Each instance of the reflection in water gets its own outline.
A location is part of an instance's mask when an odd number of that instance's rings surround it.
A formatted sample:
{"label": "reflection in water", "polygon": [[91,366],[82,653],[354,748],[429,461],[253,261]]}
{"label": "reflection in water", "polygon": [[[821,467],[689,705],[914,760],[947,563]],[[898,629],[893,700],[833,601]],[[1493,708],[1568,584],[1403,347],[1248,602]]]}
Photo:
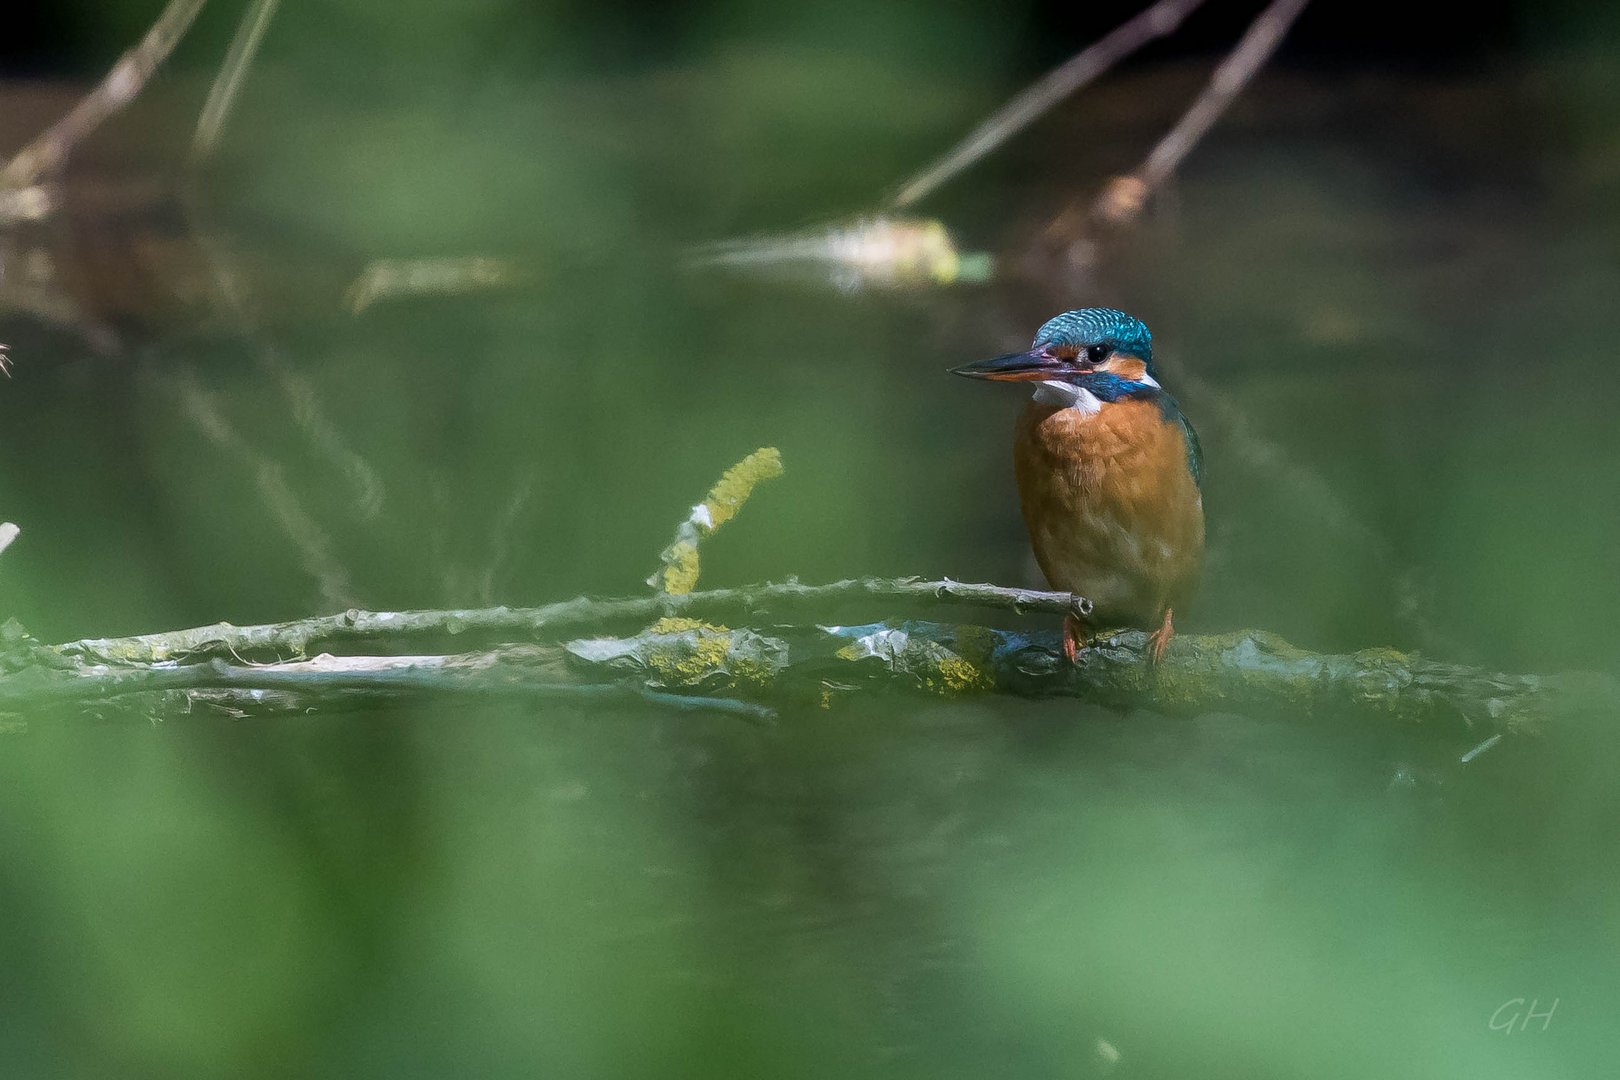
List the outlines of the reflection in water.
{"label": "reflection in water", "polygon": [[[217,234],[217,227],[197,192],[192,191],[186,205],[189,234],[211,277],[219,313],[254,352],[259,366],[273,379],[288,402],[293,420],[327,462],[353,487],[355,514],[362,520],[373,520],[381,511],[384,494],[383,484],[375,469],[355,451],[327,415],[311,383],[288,363],[274,344],[264,339],[256,321],[253,291],[234,252]],[[267,10],[255,7],[255,13],[267,18]]]}
{"label": "reflection in water", "polygon": [[337,561],[330,541],[287,483],[284,469],[274,459],[254,449],[227,421],[215,397],[202,388],[194,373],[184,371],[175,378],[179,408],[208,442],[234,459],[251,478],[263,500],[265,508],[300,555],[308,572],[316,579],[322,603],[345,608],[357,606],[358,601],[347,571]]}

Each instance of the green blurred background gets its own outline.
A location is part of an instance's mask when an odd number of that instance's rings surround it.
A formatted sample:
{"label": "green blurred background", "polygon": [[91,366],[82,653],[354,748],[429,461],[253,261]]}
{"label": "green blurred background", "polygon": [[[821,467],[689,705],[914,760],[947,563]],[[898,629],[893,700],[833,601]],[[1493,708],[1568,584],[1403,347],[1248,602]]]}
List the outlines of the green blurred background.
{"label": "green blurred background", "polygon": [[[191,123],[242,9],[216,0],[151,90],[73,161],[57,218],[0,233],[0,330],[16,368],[0,389],[0,515],[24,529],[0,562],[8,614],[48,641],[337,610],[515,603],[638,591],[675,525],[724,467],[760,445],[779,446],[788,470],[704,548],[705,584],[904,573],[1034,584],[1010,478],[1009,432],[1021,396],[947,378],[946,367],[1019,345],[1054,311],[1105,302],[1140,314],[1206,450],[1211,562],[1191,632],[1260,626],[1322,651],[1389,645],[1509,671],[1616,670],[1620,485],[1614,462],[1620,272],[1620,68],[1607,6],[1494,4],[1421,26],[1396,5],[1318,5],[1143,220],[1080,268],[1052,258],[1046,224],[1147,154],[1258,8],[1218,1],[919,207],[999,266],[992,282],[898,289],[689,267],[691,246],[859,216],[1023,85],[1133,11],[1131,4],[673,4],[283,2],[215,161],[182,169]],[[644,1076],[1595,1077],[1620,1052],[1615,757],[1609,716],[1458,761],[1474,742],[1294,716],[1116,714],[1075,703],[888,699],[787,716],[776,730],[642,710],[450,705],[233,723],[219,718],[34,725],[0,742],[0,1067],[17,1076]],[[20,12],[0,55],[0,154],[21,146],[146,29],[158,3],[80,1]],[[346,308],[344,290],[370,260],[476,255],[521,268],[510,288]],[[1513,998],[1554,1014],[1503,1032]]]}

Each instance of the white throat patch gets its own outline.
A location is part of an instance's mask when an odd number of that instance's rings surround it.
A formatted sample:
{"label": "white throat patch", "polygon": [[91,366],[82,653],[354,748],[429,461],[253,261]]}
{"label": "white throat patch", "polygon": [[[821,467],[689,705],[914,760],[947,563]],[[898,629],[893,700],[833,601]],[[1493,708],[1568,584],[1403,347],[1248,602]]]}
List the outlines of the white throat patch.
{"label": "white throat patch", "polygon": [[1034,400],[1041,404],[1073,408],[1087,416],[1098,414],[1104,403],[1087,389],[1062,381],[1051,380],[1038,382],[1034,394]]}

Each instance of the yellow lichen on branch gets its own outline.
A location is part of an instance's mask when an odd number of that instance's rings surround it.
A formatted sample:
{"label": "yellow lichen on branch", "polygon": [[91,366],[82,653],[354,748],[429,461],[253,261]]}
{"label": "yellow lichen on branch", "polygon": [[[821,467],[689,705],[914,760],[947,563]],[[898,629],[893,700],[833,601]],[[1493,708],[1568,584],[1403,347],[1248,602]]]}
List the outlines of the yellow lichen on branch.
{"label": "yellow lichen on branch", "polygon": [[759,483],[783,475],[784,469],[779,450],[773,447],[766,447],[755,451],[727,470],[709,492],[704,504],[710,519],[704,532],[712,532],[736,514]]}
{"label": "yellow lichen on branch", "polygon": [[734,629],[684,617],[664,617],[636,637],[625,639],[597,638],[570,643],[569,652],[586,663],[619,666],[640,672],[650,685],[668,689],[719,688],[760,690],[773,686],[786,659],[782,643],[750,629]]}
{"label": "yellow lichen on branch", "polygon": [[691,592],[697,583],[700,567],[697,545],[693,541],[677,540],[664,554],[665,567],[649,582],[670,595],[683,595]]}
{"label": "yellow lichen on branch", "polygon": [[760,483],[782,475],[784,471],[779,451],[773,447],[766,447],[755,451],[728,469],[711,489],[707,496],[678,527],[674,541],[661,555],[663,566],[648,579],[648,584],[669,595],[685,595],[695,588],[700,572],[698,545],[700,540],[734,517]]}

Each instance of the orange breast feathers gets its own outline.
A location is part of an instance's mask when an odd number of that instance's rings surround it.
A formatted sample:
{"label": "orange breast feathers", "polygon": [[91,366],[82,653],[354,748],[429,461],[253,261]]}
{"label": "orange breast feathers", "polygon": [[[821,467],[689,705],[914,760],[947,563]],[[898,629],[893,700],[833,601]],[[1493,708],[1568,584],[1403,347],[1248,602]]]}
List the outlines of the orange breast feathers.
{"label": "orange breast feathers", "polygon": [[1188,467],[1186,439],[1179,424],[1166,419],[1156,403],[1123,398],[1089,415],[1077,409],[1032,402],[1016,426],[1015,469],[1025,520],[1037,560],[1052,587],[1089,597],[1095,605],[1094,625],[1156,627],[1167,606],[1179,606],[1196,586],[1203,556],[1204,526],[1201,495]]}

